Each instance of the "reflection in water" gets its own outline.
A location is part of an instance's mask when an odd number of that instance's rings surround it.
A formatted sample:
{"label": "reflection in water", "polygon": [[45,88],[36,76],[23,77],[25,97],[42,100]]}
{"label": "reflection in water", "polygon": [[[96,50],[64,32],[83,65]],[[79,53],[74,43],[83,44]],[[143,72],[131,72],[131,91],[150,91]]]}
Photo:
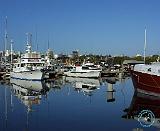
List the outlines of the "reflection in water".
{"label": "reflection in water", "polygon": [[[1,86],[6,88],[0,88],[1,92],[7,90],[0,97],[0,102],[4,101],[2,106],[6,109],[6,114],[0,114],[3,118],[0,122],[0,130],[4,130],[9,131],[13,129],[17,131],[22,130],[27,130],[31,131],[36,130],[70,130],[74,129],[79,131],[88,129],[91,130],[100,130],[105,131],[109,129],[115,130],[114,122],[117,121],[117,126],[122,127],[122,130],[126,128],[121,126],[126,122],[121,120],[121,111],[124,107],[123,106],[123,96],[121,90],[127,87],[126,91],[129,86],[123,86],[121,82],[112,82],[117,78],[110,79],[110,81],[106,80],[93,79],[81,78],[63,77],[62,79],[56,79],[52,81],[45,82],[28,81],[11,79],[11,86],[7,86],[1,85]],[[6,115],[7,123],[5,128],[5,116]],[[130,102],[130,97],[127,97],[128,103]],[[4,112],[4,109],[0,108],[0,112]],[[127,127],[128,129],[132,130],[134,128]],[[105,102],[114,102],[114,104],[110,103],[110,104]],[[11,124],[14,120],[16,124]],[[19,116],[19,120],[17,120],[17,116]],[[20,124],[16,127],[17,123]],[[128,95],[125,92],[124,95]],[[12,107],[13,111],[10,111]],[[115,97],[115,92],[116,94],[116,100]],[[80,92],[79,94],[76,92]]]}
{"label": "reflection in water", "polygon": [[84,78],[79,78],[67,77],[62,78],[66,80],[65,81],[66,83],[70,83],[75,89],[75,90],[79,92],[81,91],[86,95],[90,96],[93,95],[93,91],[97,89],[98,89],[99,85],[100,87],[100,83],[99,79]]}
{"label": "reflection in water", "polygon": [[[154,127],[160,128],[160,104],[159,106],[160,102],[160,97],[151,96],[137,92],[138,91],[135,91],[133,96],[132,101],[129,108],[123,111],[127,113],[121,117],[127,119],[132,119],[139,120],[145,124],[146,124],[146,125],[151,123],[152,125],[150,126],[156,126]],[[146,110],[150,112],[150,111],[153,112],[155,118],[150,118],[148,117],[150,114],[148,116],[148,113],[144,112],[146,113],[145,116],[142,116],[141,113]],[[146,120],[146,116],[147,114],[147,119]],[[154,122],[151,121],[154,120]],[[145,125],[144,126],[145,128]]]}
{"label": "reflection in water", "polygon": [[50,88],[51,88],[56,91],[57,90],[61,90],[62,88],[65,84],[64,80],[60,78],[59,79],[55,79],[50,81],[45,81],[45,85]]}
{"label": "reflection in water", "polygon": [[103,78],[107,83],[114,84],[118,81],[118,78],[116,77],[105,77]]}
{"label": "reflection in water", "polygon": [[23,104],[27,107],[28,111],[31,111],[31,106],[34,104],[40,104],[41,95],[45,95],[46,93],[49,89],[45,84],[44,82],[38,81],[31,81],[21,80],[15,79],[11,79],[10,82],[12,85],[12,90],[15,96],[17,96],[18,100],[19,98]]}
{"label": "reflection in water", "polygon": [[[44,82],[38,81],[30,81],[14,79],[11,79],[10,82],[12,86],[11,91],[11,106],[13,106],[12,98],[12,94],[18,98],[21,102],[23,104],[24,104],[27,109],[26,114],[26,126],[25,130],[28,130],[29,122],[29,113],[33,111],[32,108],[33,105],[39,105],[41,100],[42,95],[45,95],[49,89]],[[7,106],[7,103],[6,104]]]}
{"label": "reflection in water", "polygon": [[103,76],[102,81],[106,84],[107,88],[106,98],[107,102],[114,102],[115,100],[115,91],[114,86],[118,80],[118,78],[116,77],[104,77]]}
{"label": "reflection in water", "polygon": [[113,88],[113,84],[109,83],[108,84],[107,90],[108,88],[107,93],[107,102],[114,102],[115,101],[114,92],[115,92]]}

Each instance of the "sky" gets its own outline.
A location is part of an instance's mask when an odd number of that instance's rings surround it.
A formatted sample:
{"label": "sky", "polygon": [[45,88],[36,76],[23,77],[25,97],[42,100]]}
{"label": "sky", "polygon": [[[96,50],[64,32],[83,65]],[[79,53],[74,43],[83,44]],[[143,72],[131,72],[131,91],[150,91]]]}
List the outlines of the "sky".
{"label": "sky", "polygon": [[[146,55],[160,54],[160,0],[0,0],[0,50],[4,50],[4,38],[5,22],[5,18],[7,15],[8,25],[8,32],[9,40],[12,39],[14,40],[14,50],[19,51],[24,51],[26,43],[26,32],[32,33],[32,42],[33,50],[46,51],[48,47],[48,40],[49,42],[49,47],[56,53],[61,53],[68,54],[75,50],[79,50],[81,54],[88,53],[101,54],[105,55],[109,54],[114,55],[128,55],[143,54],[144,40],[144,31],[146,26],[147,32],[147,44]],[[8,41],[8,46],[10,44]]]}

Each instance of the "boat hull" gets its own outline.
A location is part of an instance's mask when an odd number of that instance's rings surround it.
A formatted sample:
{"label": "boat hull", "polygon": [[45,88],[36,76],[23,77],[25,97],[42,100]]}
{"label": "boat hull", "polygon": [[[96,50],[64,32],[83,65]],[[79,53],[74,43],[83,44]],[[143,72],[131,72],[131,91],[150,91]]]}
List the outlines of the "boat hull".
{"label": "boat hull", "polygon": [[69,77],[73,77],[86,78],[98,78],[100,76],[100,72],[96,71],[93,71],[89,72],[64,72],[64,75]]}
{"label": "boat hull", "polygon": [[10,77],[14,79],[27,80],[37,81],[41,81],[43,78],[43,73],[39,70],[34,70],[36,71],[32,71],[18,72],[11,72]]}
{"label": "boat hull", "polygon": [[151,95],[160,96],[160,76],[149,74],[143,72],[139,72],[137,71],[131,70],[131,75],[134,87],[137,91],[143,93]]}

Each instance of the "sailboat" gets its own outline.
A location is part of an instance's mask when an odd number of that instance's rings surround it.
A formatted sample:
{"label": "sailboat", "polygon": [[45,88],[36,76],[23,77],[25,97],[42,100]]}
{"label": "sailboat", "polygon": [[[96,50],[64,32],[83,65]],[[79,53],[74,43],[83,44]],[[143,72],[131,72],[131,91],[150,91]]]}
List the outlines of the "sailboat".
{"label": "sailboat", "polygon": [[145,38],[144,55],[144,64],[137,64],[132,68],[131,69],[131,75],[134,86],[135,89],[140,92],[143,93],[151,95],[159,96],[160,94],[160,64],[159,62],[155,62],[151,64],[145,64],[145,57],[146,41],[146,28],[145,31]]}

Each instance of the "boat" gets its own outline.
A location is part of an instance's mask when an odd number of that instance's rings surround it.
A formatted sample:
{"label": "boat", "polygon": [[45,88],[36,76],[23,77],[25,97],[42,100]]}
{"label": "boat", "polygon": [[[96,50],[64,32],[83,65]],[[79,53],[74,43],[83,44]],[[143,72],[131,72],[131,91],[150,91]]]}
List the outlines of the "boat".
{"label": "boat", "polygon": [[88,62],[86,63],[85,63],[81,66],[88,68],[88,69],[93,71],[97,71],[101,72],[102,70],[101,66],[99,65],[95,65],[94,63]]}
{"label": "boat", "polygon": [[[146,94],[135,91],[130,105],[129,108],[125,109],[124,110],[125,114],[121,117],[127,119],[133,119],[139,121],[142,126],[145,127],[156,126],[154,127],[160,128],[160,107],[159,105],[160,101],[160,97],[155,96],[151,96]],[[146,120],[146,116],[148,116],[147,118]]]}
{"label": "boat", "polygon": [[11,72],[10,73],[10,77],[15,79],[26,80],[33,80],[31,81],[43,80],[44,78],[44,72],[42,70],[45,62],[42,61],[40,53],[34,52],[31,50],[31,46],[28,41],[27,39],[26,53],[22,54],[20,59],[18,63],[13,63],[13,67]]}
{"label": "boat", "polygon": [[136,64],[133,66],[131,66],[130,70],[132,79],[134,86],[135,89],[140,92],[143,93],[151,95],[159,96],[160,94],[160,63],[158,62],[154,62],[150,64],[145,64],[145,57],[146,41],[146,29],[145,31],[145,38],[144,55],[144,64]]}
{"label": "boat", "polygon": [[99,78],[100,76],[100,71],[98,70],[99,71],[95,70],[89,69],[89,67],[85,66],[74,66],[73,69],[70,70],[66,72],[64,72],[64,75],[69,77],[73,77],[88,78]]}
{"label": "boat", "polygon": [[160,94],[160,63],[153,63],[149,65],[145,64],[138,64],[133,67],[134,68],[130,70],[132,79],[134,86],[135,90],[139,90],[138,91],[146,94],[159,96]]}

